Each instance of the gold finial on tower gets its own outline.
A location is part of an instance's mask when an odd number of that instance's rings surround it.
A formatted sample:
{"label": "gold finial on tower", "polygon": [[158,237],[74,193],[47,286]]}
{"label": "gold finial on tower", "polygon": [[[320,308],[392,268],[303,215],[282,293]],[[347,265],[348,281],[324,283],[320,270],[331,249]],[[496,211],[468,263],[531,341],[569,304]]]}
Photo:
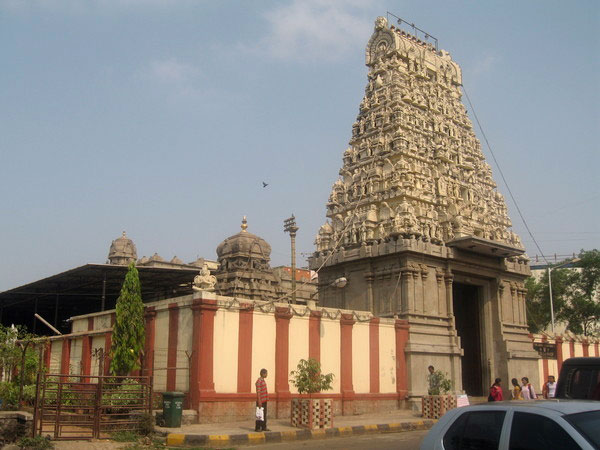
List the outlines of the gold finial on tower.
{"label": "gold finial on tower", "polygon": [[246,231],[248,227],[247,223],[247,219],[246,216],[243,216],[242,224],[241,226],[242,232],[246,232]]}

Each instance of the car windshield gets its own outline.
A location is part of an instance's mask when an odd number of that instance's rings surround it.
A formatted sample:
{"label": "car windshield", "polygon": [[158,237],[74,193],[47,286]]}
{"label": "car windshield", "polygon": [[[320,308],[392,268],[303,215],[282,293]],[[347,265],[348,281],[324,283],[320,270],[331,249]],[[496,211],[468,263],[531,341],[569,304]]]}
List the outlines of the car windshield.
{"label": "car windshield", "polygon": [[568,415],[563,417],[573,425],[595,448],[600,449],[600,410],[596,411],[593,411]]}

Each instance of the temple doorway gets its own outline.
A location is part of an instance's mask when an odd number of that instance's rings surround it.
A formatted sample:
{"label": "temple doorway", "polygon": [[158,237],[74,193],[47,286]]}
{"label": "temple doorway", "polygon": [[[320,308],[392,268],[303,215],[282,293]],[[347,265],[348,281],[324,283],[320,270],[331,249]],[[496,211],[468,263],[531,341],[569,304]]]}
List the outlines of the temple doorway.
{"label": "temple doorway", "polygon": [[467,395],[474,396],[483,396],[483,391],[482,377],[483,373],[481,345],[481,326],[480,311],[481,297],[480,293],[481,289],[478,286],[460,283],[453,283],[453,306],[457,333],[460,338],[461,347],[464,351],[464,355],[461,359],[462,373],[462,386]]}

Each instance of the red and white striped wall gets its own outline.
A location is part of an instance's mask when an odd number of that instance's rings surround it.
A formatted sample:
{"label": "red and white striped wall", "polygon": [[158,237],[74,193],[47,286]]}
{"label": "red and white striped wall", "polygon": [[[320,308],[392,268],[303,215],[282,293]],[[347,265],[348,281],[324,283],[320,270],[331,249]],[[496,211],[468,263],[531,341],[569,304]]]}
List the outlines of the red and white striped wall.
{"label": "red and white striped wall", "polygon": [[[192,295],[148,304],[146,308],[146,348],[144,362],[144,372],[153,375],[154,390],[159,392],[176,390],[186,392],[186,408],[198,409],[200,421],[221,421],[251,418],[256,397],[254,384],[262,367],[268,370],[267,382],[270,396],[270,412],[278,417],[289,417],[291,397],[299,395],[290,380],[290,373],[301,359],[315,358],[320,361],[323,373],[334,373],[333,390],[317,395],[334,399],[336,414],[397,409],[407,394],[407,372],[404,348],[408,340],[408,324],[404,320],[374,318],[370,313],[321,308],[313,311],[299,305],[275,304],[217,296],[206,291]],[[45,359],[52,372],[96,375],[99,369],[95,349],[109,349],[111,340],[110,330],[114,320],[114,310],[74,318],[72,335],[54,338]]]}
{"label": "red and white striped wall", "polygon": [[[563,360],[573,357],[600,357],[600,339],[575,335],[567,332],[567,334],[554,336],[538,335],[532,335],[533,343],[543,343],[556,344],[556,358],[541,358],[538,362],[539,378],[542,385],[550,375],[554,375],[557,380],[561,369]],[[539,386],[540,392],[543,386]]]}

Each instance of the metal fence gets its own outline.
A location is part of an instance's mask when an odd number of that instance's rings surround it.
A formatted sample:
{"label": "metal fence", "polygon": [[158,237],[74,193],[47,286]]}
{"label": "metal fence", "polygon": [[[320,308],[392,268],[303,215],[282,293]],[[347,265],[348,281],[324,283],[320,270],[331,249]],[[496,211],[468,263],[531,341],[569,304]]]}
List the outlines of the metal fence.
{"label": "metal fence", "polygon": [[56,440],[105,438],[118,431],[136,431],[143,420],[149,420],[147,414],[151,414],[152,400],[152,382],[149,376],[128,377],[79,375],[46,374],[39,376],[34,413],[34,435],[48,436]]}

